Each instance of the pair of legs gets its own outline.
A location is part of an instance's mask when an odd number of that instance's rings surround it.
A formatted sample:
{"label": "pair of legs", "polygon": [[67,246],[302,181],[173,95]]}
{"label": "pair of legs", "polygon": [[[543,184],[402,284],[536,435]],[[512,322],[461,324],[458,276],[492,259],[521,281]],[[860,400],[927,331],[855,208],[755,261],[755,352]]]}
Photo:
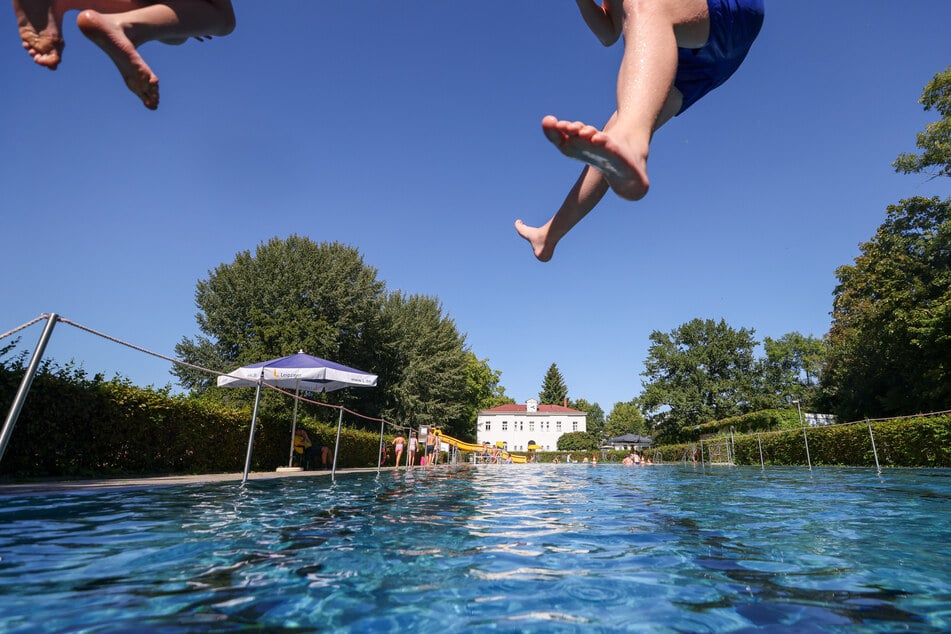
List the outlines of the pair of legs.
{"label": "pair of legs", "polygon": [[80,10],[77,23],[82,32],[108,55],[116,66],[130,90],[138,96],[149,109],[158,107],[158,79],[136,50],[142,43],[155,40],[170,44],[180,44],[192,37],[199,39],[229,34],[235,27],[235,19],[231,0],[167,0],[160,2],[145,0],[12,0],[23,46],[37,64],[55,70],[61,60],[64,43],[62,36],[62,18],[69,10]]}
{"label": "pair of legs", "polygon": [[678,48],[701,48],[706,44],[710,31],[710,18],[706,0],[624,0],[620,9],[621,30],[625,48],[617,80],[617,109],[602,130],[578,121],[561,120],[549,115],[542,120],[543,133],[563,154],[588,164],[557,212],[544,226],[534,228],[517,219],[515,226],[518,233],[530,243],[536,257],[542,261],[549,261],[560,239],[599,203],[610,187],[618,196],[628,200],[639,200],[648,193],[647,159],[653,133],[680,111],[683,97],[674,86],[678,65]]}

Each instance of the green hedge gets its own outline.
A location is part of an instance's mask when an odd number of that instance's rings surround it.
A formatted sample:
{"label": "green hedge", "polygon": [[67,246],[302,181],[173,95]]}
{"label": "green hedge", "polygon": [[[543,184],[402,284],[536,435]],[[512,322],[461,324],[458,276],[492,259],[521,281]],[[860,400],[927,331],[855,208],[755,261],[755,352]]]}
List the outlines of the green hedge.
{"label": "green hedge", "polygon": [[734,433],[747,433],[799,428],[801,423],[797,409],[769,409],[727,418],[702,424],[698,426],[689,426],[682,428],[682,438],[695,441],[708,434],[729,433],[732,426]]}
{"label": "green hedge", "polygon": [[[136,387],[123,380],[104,381],[99,376],[89,380],[81,369],[56,369],[47,364],[37,375],[0,464],[0,476],[13,477],[59,476],[90,477],[175,473],[193,474],[243,471],[252,415],[251,407],[236,408],[183,396],[170,396],[167,391]],[[268,472],[287,463],[290,447],[291,406],[281,411],[259,410],[251,469]],[[343,427],[337,468],[376,466],[380,435]],[[0,413],[5,418],[24,372],[21,364],[0,365]],[[308,429],[313,441],[334,448],[336,426],[301,417],[300,424]]]}
{"label": "green hedge", "polygon": [[[871,424],[880,466],[911,467],[951,467],[951,415],[927,416],[876,422]],[[875,457],[867,423],[806,428],[811,465],[875,466]],[[773,465],[808,465],[802,427],[793,430],[734,435],[735,464],[760,465],[760,442],[762,447],[763,463]],[[679,460],[688,448],[688,443],[657,447],[668,462]]]}

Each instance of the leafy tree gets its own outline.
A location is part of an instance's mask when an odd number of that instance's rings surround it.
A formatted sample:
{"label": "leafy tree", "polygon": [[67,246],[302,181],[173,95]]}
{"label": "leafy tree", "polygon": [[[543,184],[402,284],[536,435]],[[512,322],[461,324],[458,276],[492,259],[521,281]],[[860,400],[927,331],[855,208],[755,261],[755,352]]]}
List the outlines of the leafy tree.
{"label": "leafy tree", "polygon": [[605,415],[603,410],[598,403],[590,403],[584,399],[578,399],[577,401],[569,402],[569,407],[579,411],[586,412],[586,431],[600,440],[604,435]]}
{"label": "leafy tree", "polygon": [[627,434],[641,434],[643,435],[647,433],[647,426],[645,421],[636,402],[634,400],[626,402],[617,402],[608,416],[605,428],[605,433],[608,438],[618,437]]}
{"label": "leafy tree", "polygon": [[[862,253],[852,265],[840,267],[836,272],[839,282],[834,293],[833,324],[827,337],[831,352],[822,383],[841,418],[898,414],[946,408],[951,400],[951,199],[914,197],[888,208],[885,221],[870,241],[860,245]],[[926,111],[934,108],[941,116],[916,137],[921,154],[901,154],[893,164],[897,172],[951,176],[951,66],[937,74],[924,90],[921,101]]]}
{"label": "leafy tree", "polygon": [[[374,347],[367,341],[377,330],[385,289],[374,268],[367,266],[356,249],[337,243],[315,243],[306,238],[293,235],[285,240],[275,238],[258,246],[253,256],[250,251],[239,252],[232,263],[219,265],[207,278],[198,282],[195,297],[199,311],[196,317],[201,334],[194,340],[185,337],[176,347],[178,357],[187,362],[219,371],[228,371],[237,367],[295,353],[302,350],[310,354],[364,370],[376,373]],[[214,378],[205,373],[177,365],[173,370],[182,386],[201,392],[214,383]]]}
{"label": "leafy tree", "polygon": [[500,384],[501,372],[493,369],[489,366],[488,359],[480,359],[470,351],[466,351],[466,408],[462,419],[467,425],[466,433],[462,435],[460,439],[475,440],[475,427],[479,411],[495,407],[504,404],[514,403],[514,399],[505,395],[505,388]]}
{"label": "leafy tree", "polygon": [[735,330],[722,321],[694,319],[675,329],[670,334],[655,331],[650,334],[650,346],[643,376],[647,377],[640,400],[644,411],[653,415],[664,414],[664,433],[685,425],[694,425],[747,412],[750,408],[754,384],[755,365],[753,351],[756,344],[752,329]]}
{"label": "leafy tree", "polygon": [[[196,295],[200,336],[193,340],[185,338],[176,348],[179,358],[189,363],[222,371],[303,350],[308,353],[378,374],[378,385],[375,389],[343,390],[316,398],[347,405],[362,414],[384,417],[394,422],[436,424],[457,436],[471,436],[476,412],[482,400],[505,397],[495,373],[466,349],[465,339],[434,298],[387,293],[374,268],[365,265],[357,249],[336,243],[317,244],[304,237],[293,236],[285,240],[275,238],[259,246],[253,255],[249,252],[238,253],[233,263],[221,265],[198,283]],[[237,401],[250,399],[250,390],[207,390],[214,378],[196,369],[177,367],[174,371],[182,385],[210,399]],[[288,407],[286,397],[265,392],[262,408]]]}
{"label": "leafy tree", "polygon": [[828,336],[830,348],[824,384],[836,404],[836,414],[845,419],[903,414],[947,408],[951,400],[951,200],[915,197],[889,207],[885,221],[870,241],[860,245],[861,252],[852,265],[842,266],[836,272],[839,283],[834,292],[833,323]]}
{"label": "leafy tree", "polygon": [[765,337],[763,343],[765,358],[760,361],[760,385],[759,394],[754,396],[755,402],[754,409],[770,409],[780,407],[787,403],[790,398],[800,400],[804,403],[811,403],[815,401],[818,390],[818,379],[825,359],[826,347],[823,341],[811,336],[805,336],[798,332],[784,334],[779,340]]}
{"label": "leafy tree", "polygon": [[927,125],[925,130],[917,135],[917,147],[921,150],[920,154],[902,153],[893,164],[898,173],[914,173],[929,172],[932,168],[936,168],[933,176],[951,176],[951,65],[943,71],[937,73],[931,82],[926,85],[920,100],[926,111],[934,109],[942,116],[939,120]]}
{"label": "leafy tree", "polygon": [[568,432],[559,437],[557,443],[557,449],[560,451],[582,451],[597,450],[600,446],[599,439],[595,436],[587,432]]}
{"label": "leafy tree", "polygon": [[555,363],[552,363],[544,378],[542,386],[542,390],[539,395],[539,402],[543,404],[553,404],[562,405],[567,396],[568,390],[560,371]]}
{"label": "leafy tree", "polygon": [[384,303],[384,320],[388,335],[386,348],[389,352],[388,366],[390,373],[389,397],[382,413],[386,419],[413,424],[435,424],[453,436],[472,435],[475,419],[468,420],[474,410],[469,400],[467,376],[470,361],[463,338],[452,319],[443,315],[441,306],[434,298],[417,295],[406,296],[398,292],[391,294]]}

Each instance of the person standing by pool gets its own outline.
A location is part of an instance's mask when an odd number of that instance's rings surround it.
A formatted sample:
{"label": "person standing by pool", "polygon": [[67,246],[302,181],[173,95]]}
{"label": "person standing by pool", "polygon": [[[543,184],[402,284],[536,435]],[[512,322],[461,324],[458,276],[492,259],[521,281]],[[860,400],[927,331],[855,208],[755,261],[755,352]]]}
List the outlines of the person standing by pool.
{"label": "person standing by pool", "polygon": [[416,431],[412,431],[408,444],[407,459],[407,466],[415,466],[415,454],[417,453],[418,445],[418,439]]}
{"label": "person standing by pool", "polygon": [[715,88],[721,85],[738,69],[760,31],[764,13],[763,0],[600,0],[576,0],[585,23],[605,46],[610,46],[623,36],[624,51],[617,79],[617,108],[601,130],[578,121],[567,121],[548,115],[542,121],[543,134],[562,154],[588,164],[554,216],[540,228],[527,225],[520,219],[514,223],[518,234],[529,242],[537,260],[550,261],[557,243],[600,202],[610,188],[622,199],[638,201],[648,193],[647,160],[653,132]]}
{"label": "person standing by pool", "polygon": [[84,35],[108,55],[119,71],[129,89],[140,98],[147,109],[157,109],[159,101],[159,80],[137,50],[140,45],[149,41],[158,41],[168,44],[182,44],[190,38],[202,40],[231,33],[235,27],[235,14],[230,0],[165,0],[161,2],[146,0],[12,0],[23,47],[37,64],[55,70],[59,64],[65,43],[62,37],[62,21],[66,11],[79,10],[77,25]]}
{"label": "person standing by pool", "polygon": [[427,466],[433,464],[437,438],[434,427],[429,427],[427,435],[425,452],[426,462]]}
{"label": "person standing by pool", "polygon": [[404,450],[404,446],[406,442],[405,439],[402,435],[399,435],[394,438],[393,442],[395,455],[395,465],[398,469],[402,455]]}

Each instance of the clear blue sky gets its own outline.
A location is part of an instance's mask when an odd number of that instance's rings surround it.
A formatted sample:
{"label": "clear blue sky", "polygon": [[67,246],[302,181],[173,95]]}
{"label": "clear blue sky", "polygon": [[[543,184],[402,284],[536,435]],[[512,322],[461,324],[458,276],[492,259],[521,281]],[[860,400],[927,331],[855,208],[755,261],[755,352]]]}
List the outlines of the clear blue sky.
{"label": "clear blue sky", "polygon": [[[604,410],[639,394],[651,331],[667,332],[694,318],[725,319],[733,328],[753,328],[759,340],[795,331],[820,337],[828,330],[836,267],[850,263],[883,220],[886,206],[913,195],[951,195],[950,183],[895,174],[889,165],[899,152],[914,150],[914,135],[935,117],[916,102],[926,81],[951,63],[951,3],[946,0],[767,0],[766,24],[747,61],[734,78],[656,134],[650,162],[652,190],[639,204],[609,198],[562,243],[550,264],[538,263],[511,226],[517,216],[538,225],[552,214],[581,168],[545,142],[538,122],[547,113],[601,124],[612,110],[620,45],[606,49],[587,31],[572,1],[362,2],[236,2],[238,28],[230,37],[176,47],[148,43],[142,50],[161,80],[161,107],[150,113],[126,90],[112,64],[67,21],[65,59],[55,73],[34,65],[20,47],[11,11],[0,51],[0,99],[3,274],[0,278],[0,333],[49,311],[170,357],[177,341],[197,334],[194,286],[215,267],[272,238],[295,234],[354,245],[391,289],[438,296],[476,354],[500,371],[508,394],[520,402],[537,394],[550,363],[558,363],[572,397],[599,402]],[[47,353],[61,363],[74,359],[91,373],[121,374],[141,385],[171,383],[168,364],[60,323]],[[41,329],[24,330],[20,346],[32,350]]]}

